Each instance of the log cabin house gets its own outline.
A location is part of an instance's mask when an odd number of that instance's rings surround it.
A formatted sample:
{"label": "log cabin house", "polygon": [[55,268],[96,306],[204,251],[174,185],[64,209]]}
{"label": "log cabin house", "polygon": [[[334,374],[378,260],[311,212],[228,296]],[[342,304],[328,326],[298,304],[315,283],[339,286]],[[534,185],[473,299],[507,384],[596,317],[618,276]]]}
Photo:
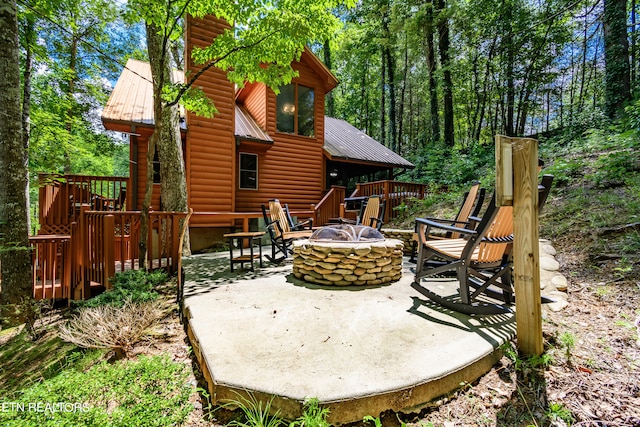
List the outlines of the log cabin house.
{"label": "log cabin house", "polygon": [[[209,69],[195,82],[214,102],[218,112],[213,118],[203,118],[187,111],[181,123],[189,206],[195,211],[189,222],[191,249],[197,251],[209,247],[231,229],[254,230],[261,228],[261,205],[275,197],[288,204],[293,215],[314,217],[314,224],[324,225],[331,218],[341,215],[345,197],[379,195],[386,199],[386,218],[390,218],[406,196],[424,197],[426,185],[393,181],[394,171],[415,166],[345,121],[325,116],[325,95],[337,86],[338,80],[308,48],[293,66],[300,73],[290,84],[282,87],[279,95],[263,84],[256,83],[237,89],[227,80],[225,72],[216,68]],[[154,129],[150,64],[132,59],[128,61],[102,113],[102,122],[107,129],[128,134],[130,150],[130,171],[128,177],[97,177],[78,175],[53,176],[41,175],[39,194],[39,233],[32,237],[35,298],[85,299],[99,288],[109,287],[109,278],[119,271],[138,268],[138,243],[146,238],[150,256],[147,267],[166,266],[170,272],[178,268],[178,221],[185,213],[162,212],[159,187],[159,174],[154,174],[151,227],[148,236],[139,235],[140,212],[146,185],[148,140]],[[186,50],[207,44],[227,26],[214,16],[200,19],[186,17]],[[199,70],[187,53],[186,73]],[[185,78],[183,72],[174,71],[174,80]],[[345,188],[355,185],[355,190],[348,195]]]}
{"label": "log cabin house", "polygon": [[[339,198],[344,199],[344,187],[348,182],[369,181],[371,177],[384,175],[391,180],[394,168],[413,168],[412,164],[345,121],[325,116],[325,95],[337,86],[338,82],[335,76],[309,49],[305,49],[299,61],[292,66],[300,74],[288,85],[281,87],[278,95],[264,84],[254,83],[237,90],[227,79],[224,71],[214,68],[208,70],[195,82],[214,102],[218,112],[213,118],[203,118],[187,111],[182,130],[189,202],[195,213],[190,221],[192,246],[194,250],[204,248],[222,230],[237,226],[236,221],[248,219],[251,228],[257,228],[261,205],[273,198],[279,198],[294,211],[316,215],[315,209],[332,188],[343,188]],[[152,86],[149,63],[129,59],[101,116],[106,129],[127,133],[130,139],[131,184],[133,191],[127,191],[127,206],[140,210],[145,188],[147,141],[153,130]],[[188,17],[186,21],[186,50],[205,46],[227,26],[224,22],[213,17],[202,19]],[[200,70],[186,54],[186,74]],[[154,192],[152,208],[162,210],[158,187]],[[326,216],[338,216],[334,202]],[[243,216],[205,213],[247,213]],[[184,79],[179,72],[174,78]]]}

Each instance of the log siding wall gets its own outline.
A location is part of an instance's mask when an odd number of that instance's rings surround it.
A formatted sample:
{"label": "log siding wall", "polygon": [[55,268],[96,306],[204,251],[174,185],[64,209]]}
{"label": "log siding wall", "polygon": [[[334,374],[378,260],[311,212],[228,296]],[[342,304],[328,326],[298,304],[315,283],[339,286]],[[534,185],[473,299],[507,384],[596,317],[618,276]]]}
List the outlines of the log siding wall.
{"label": "log siding wall", "polygon": [[271,89],[257,83],[244,99],[245,107],[274,140],[273,146],[268,151],[254,151],[258,154],[259,170],[258,190],[244,190],[236,189],[236,210],[242,212],[259,211],[261,205],[273,198],[277,198],[286,203],[293,209],[308,209],[311,204],[316,203],[322,198],[324,186],[324,89],[323,82],[307,63],[303,54],[301,61],[294,64],[294,68],[299,71],[299,77],[294,79],[293,83],[314,88],[315,100],[315,138],[310,138],[276,131],[276,95]]}
{"label": "log siding wall", "polygon": [[[233,211],[235,206],[236,171],[234,125],[235,118],[234,107],[234,85],[227,80],[225,72],[213,66],[199,78],[195,85],[201,88],[209,98],[213,100],[218,112],[213,118],[199,117],[192,113],[187,113],[187,141],[186,160],[187,180],[189,192],[189,204],[196,212],[211,211]],[[229,26],[225,22],[214,17],[199,19],[188,16],[186,22],[186,51],[190,52],[195,47],[204,47],[211,43],[215,36],[223,32]],[[186,72],[196,73],[200,68],[191,61],[190,54],[186,54]],[[192,226],[204,225],[196,215],[191,221]],[[205,224],[224,226],[231,225],[227,220],[217,224]]]}

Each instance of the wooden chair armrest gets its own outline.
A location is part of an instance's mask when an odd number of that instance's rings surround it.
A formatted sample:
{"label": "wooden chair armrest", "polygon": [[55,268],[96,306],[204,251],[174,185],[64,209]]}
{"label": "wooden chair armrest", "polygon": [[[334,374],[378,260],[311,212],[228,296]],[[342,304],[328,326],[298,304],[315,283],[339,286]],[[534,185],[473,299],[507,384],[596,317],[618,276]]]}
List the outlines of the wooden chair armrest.
{"label": "wooden chair armrest", "polygon": [[308,218],[308,219],[301,221],[298,222],[293,226],[292,231],[297,231],[307,229],[311,230],[313,227],[313,218]]}
{"label": "wooden chair armrest", "polygon": [[471,221],[462,221],[446,219],[441,218],[429,217],[425,217],[421,219],[425,219],[431,221],[449,224],[454,224],[469,225]]}
{"label": "wooden chair armrest", "polygon": [[[418,236],[421,242],[424,243],[424,238],[430,234],[430,229],[434,228],[442,230],[453,233],[459,233],[464,235],[469,236],[476,234],[475,230],[442,224],[442,223],[423,218],[416,218],[415,230],[418,231]],[[425,227],[424,233],[419,232],[420,226]]]}

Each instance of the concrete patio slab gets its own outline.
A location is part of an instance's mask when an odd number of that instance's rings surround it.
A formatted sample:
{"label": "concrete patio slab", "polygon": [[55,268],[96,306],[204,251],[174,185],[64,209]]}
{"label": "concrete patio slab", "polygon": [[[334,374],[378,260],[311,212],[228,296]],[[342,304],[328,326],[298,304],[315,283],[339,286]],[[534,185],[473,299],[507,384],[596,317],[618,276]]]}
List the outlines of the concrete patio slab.
{"label": "concrete patio slab", "polygon": [[[314,397],[330,408],[330,421],[335,424],[359,421],[366,415],[377,415],[386,410],[411,412],[419,409],[431,401],[486,373],[500,359],[499,347],[515,335],[515,320],[512,314],[481,317],[472,317],[448,310],[431,302],[411,287],[413,275],[406,262],[401,281],[389,285],[373,287],[328,287],[308,284],[295,278],[290,263],[278,266],[270,265],[253,273],[249,271],[229,272],[228,252],[194,256],[185,261],[184,309],[190,338],[215,404],[238,398],[237,393],[251,392],[258,398],[274,398],[273,404],[286,418],[293,419],[301,414],[303,400]],[[423,284],[445,295],[457,293],[457,281],[447,279],[437,279]]]}

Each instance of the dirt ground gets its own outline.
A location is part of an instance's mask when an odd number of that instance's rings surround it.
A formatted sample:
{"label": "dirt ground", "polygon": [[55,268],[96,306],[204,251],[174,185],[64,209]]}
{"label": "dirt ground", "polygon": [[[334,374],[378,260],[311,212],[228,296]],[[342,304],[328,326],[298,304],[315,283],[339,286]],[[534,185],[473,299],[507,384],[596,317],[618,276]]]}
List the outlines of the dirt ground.
{"label": "dirt ground", "polygon": [[[545,311],[543,330],[546,356],[532,361],[523,360],[513,353],[504,356],[499,364],[473,384],[465,384],[456,392],[433,403],[432,407],[417,414],[379,414],[383,426],[513,426],[640,426],[640,306],[640,272],[637,262],[633,271],[620,274],[617,259],[606,259],[595,264],[569,242],[554,241],[562,273],[569,279],[568,296],[570,305],[557,313]],[[195,373],[192,381],[196,384],[200,378],[197,367],[178,317],[175,313],[166,319],[158,335],[137,347],[136,352],[147,353],[165,352],[193,367]],[[222,426],[231,414],[219,410],[210,413],[206,394],[193,394],[192,399],[196,409],[188,420],[188,426]]]}

